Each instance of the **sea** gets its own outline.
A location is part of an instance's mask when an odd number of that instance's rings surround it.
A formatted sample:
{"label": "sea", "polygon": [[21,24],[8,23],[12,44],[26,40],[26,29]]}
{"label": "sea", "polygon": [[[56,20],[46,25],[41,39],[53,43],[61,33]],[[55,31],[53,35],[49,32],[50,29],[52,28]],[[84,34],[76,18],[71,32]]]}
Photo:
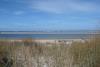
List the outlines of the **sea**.
{"label": "sea", "polygon": [[26,31],[0,31],[0,39],[4,38],[8,39],[6,38],[10,39],[8,38],[13,38],[17,39],[18,37],[18,39],[22,38],[26,38],[39,39],[78,39],[91,38],[91,37],[96,35],[100,36],[100,34],[96,33],[98,31],[90,30],[86,30],[82,31],[84,30],[80,31],[81,30],[77,31],[68,31],[64,32],[66,31],[62,32],[64,31],[56,32],[58,31],[52,32],[40,32]]}
{"label": "sea", "polygon": [[0,39],[5,38],[9,38],[7,39],[12,38],[13,40],[13,38],[17,39],[18,37],[18,39],[22,38],[26,38],[39,39],[80,39],[89,38],[96,35],[92,34],[0,34]]}

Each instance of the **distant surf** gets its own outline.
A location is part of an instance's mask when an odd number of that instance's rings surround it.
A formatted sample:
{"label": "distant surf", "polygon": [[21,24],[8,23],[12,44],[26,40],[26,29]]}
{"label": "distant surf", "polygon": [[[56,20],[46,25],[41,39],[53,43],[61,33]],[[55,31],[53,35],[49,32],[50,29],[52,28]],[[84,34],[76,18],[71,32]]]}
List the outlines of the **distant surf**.
{"label": "distant surf", "polygon": [[[0,38],[26,38],[39,39],[81,39],[88,38],[94,36],[94,34],[0,34]],[[98,35],[99,35],[99,34],[98,33]]]}

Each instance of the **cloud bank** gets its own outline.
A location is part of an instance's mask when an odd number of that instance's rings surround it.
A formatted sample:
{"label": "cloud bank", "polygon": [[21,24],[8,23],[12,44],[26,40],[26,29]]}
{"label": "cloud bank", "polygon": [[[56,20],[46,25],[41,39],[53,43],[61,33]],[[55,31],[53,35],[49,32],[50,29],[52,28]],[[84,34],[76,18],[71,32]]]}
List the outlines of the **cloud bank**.
{"label": "cloud bank", "polygon": [[15,15],[21,15],[25,13],[24,11],[16,11],[12,13]]}
{"label": "cloud bank", "polygon": [[39,1],[35,1],[31,2],[31,6],[34,10],[35,9],[42,11],[56,13],[60,13],[73,12],[79,12],[77,11],[82,12],[99,12],[100,10],[99,9],[100,5],[99,4],[95,4],[94,2],[85,1],[77,0],[41,0],[43,1],[37,0]]}

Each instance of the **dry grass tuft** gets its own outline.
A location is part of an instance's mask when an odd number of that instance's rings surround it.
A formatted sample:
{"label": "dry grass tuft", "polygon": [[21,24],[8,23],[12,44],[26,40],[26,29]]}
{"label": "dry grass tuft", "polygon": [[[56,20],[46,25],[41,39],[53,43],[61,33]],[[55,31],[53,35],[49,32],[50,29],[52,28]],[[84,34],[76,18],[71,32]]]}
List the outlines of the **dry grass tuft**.
{"label": "dry grass tuft", "polygon": [[13,67],[33,67],[31,66],[36,67],[45,67],[43,66],[50,67],[100,67],[100,38],[93,38],[95,39],[90,39],[90,40],[84,43],[78,42],[73,42],[72,45],[68,46],[70,45],[64,45],[66,44],[62,45],[62,43],[59,47],[57,44],[55,46],[54,44],[50,46],[48,46],[47,42],[46,45],[41,43],[35,42],[35,40],[29,39],[25,39],[20,42],[18,41],[2,40],[0,42],[0,58],[5,57],[3,56],[7,56],[10,58],[8,59],[13,59],[14,63],[13,61]]}

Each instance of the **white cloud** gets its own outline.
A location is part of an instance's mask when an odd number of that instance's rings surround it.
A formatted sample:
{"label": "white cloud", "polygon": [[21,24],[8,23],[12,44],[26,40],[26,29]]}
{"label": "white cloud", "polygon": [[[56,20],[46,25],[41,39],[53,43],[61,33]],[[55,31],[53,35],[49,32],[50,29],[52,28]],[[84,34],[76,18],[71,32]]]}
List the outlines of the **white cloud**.
{"label": "white cloud", "polygon": [[0,12],[6,14],[8,14],[10,12],[6,9],[0,8]]}
{"label": "white cloud", "polygon": [[46,0],[42,1],[36,1],[32,3],[31,4],[33,9],[35,9],[47,12],[60,13],[71,12],[69,11],[73,12],[77,11],[88,12],[86,11],[91,12],[98,11],[99,10],[100,12],[99,7],[100,5],[98,5],[92,2],[81,2],[80,0],[80,2],[73,0]]}
{"label": "white cloud", "polygon": [[4,0],[2,1],[8,2],[10,0]]}
{"label": "white cloud", "polygon": [[4,9],[0,9],[0,12],[4,11],[2,10]]}
{"label": "white cloud", "polygon": [[16,11],[12,13],[15,15],[21,15],[25,13],[24,11]]}

